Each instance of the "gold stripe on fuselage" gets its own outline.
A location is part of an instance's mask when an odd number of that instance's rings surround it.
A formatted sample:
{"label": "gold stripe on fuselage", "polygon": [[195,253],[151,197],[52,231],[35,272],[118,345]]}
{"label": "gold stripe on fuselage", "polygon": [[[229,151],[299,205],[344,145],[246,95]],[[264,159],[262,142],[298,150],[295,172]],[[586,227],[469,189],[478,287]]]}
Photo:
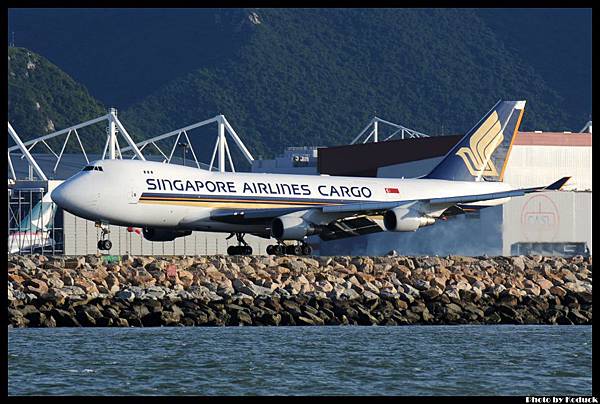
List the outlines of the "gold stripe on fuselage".
{"label": "gold stripe on fuselage", "polygon": [[263,204],[268,204],[278,205],[284,203],[291,206],[306,206],[315,205],[319,206],[328,205],[335,205],[336,203],[327,202],[305,201],[296,201],[274,200],[259,200],[237,199],[210,199],[196,198],[174,197],[163,197],[153,196],[151,197],[143,197],[138,201],[143,202],[161,201],[170,202],[190,202],[194,203],[213,202],[234,203]]}
{"label": "gold stripe on fuselage", "polygon": [[304,206],[308,208],[314,207],[316,205],[307,205],[284,203],[247,203],[234,201],[230,202],[212,202],[198,201],[152,200],[140,200],[139,203],[148,204],[166,205],[187,206],[191,206],[213,208],[240,208],[245,209],[268,208],[279,208],[302,207]]}
{"label": "gold stripe on fuselage", "polygon": [[[278,203],[275,201],[268,203],[258,203],[259,201],[252,203],[244,203],[245,200],[217,200],[213,200],[210,202],[206,200],[200,200],[192,198],[178,198],[178,201],[173,198],[152,197],[152,199],[148,199],[140,198],[139,203],[147,204],[166,205],[187,206],[191,206],[211,208],[237,208],[242,209],[271,208],[280,208],[301,207],[312,208],[315,204],[322,205],[337,205],[334,203],[316,202],[312,202],[312,205],[301,205],[301,202],[296,202]],[[367,215],[367,217],[372,220],[383,220],[383,215]],[[155,199],[162,199],[160,200],[153,200]]]}

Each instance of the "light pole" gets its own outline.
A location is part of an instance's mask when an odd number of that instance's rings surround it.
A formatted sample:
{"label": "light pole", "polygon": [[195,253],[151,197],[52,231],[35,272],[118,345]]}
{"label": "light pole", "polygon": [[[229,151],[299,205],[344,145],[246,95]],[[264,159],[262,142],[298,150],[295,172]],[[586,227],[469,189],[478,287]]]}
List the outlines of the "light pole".
{"label": "light pole", "polygon": [[185,167],[186,163],[186,158],[187,150],[190,146],[189,144],[185,142],[180,142],[182,143],[178,143],[178,147],[181,147],[183,150],[183,164]]}

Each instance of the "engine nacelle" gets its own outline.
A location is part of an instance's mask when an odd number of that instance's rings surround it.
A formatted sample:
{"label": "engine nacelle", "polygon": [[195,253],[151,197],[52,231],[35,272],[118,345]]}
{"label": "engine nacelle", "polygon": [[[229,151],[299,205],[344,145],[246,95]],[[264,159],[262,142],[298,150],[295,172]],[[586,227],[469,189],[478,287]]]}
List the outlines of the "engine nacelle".
{"label": "engine nacelle", "polygon": [[385,212],[384,217],[384,225],[387,231],[402,232],[415,231],[421,227],[434,224],[435,219],[427,217],[420,216],[410,209],[402,208],[395,208]]}
{"label": "engine nacelle", "polygon": [[306,236],[314,234],[317,232],[316,228],[301,218],[297,217],[281,217],[273,219],[271,226],[271,236],[276,239],[281,240],[302,240]]}
{"label": "engine nacelle", "polygon": [[193,231],[169,230],[165,229],[149,228],[143,228],[143,234],[144,238],[150,241],[163,242],[172,241],[176,238],[190,235]]}

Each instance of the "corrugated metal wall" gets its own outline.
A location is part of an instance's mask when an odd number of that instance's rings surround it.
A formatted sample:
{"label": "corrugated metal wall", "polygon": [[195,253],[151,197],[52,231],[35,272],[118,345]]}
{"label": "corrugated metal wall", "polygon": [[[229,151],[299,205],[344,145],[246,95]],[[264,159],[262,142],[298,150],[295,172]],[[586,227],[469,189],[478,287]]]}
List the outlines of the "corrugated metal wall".
{"label": "corrugated metal wall", "polygon": [[[178,238],[170,242],[150,242],[141,235],[134,232],[128,232],[125,227],[115,226],[110,226],[110,240],[114,244],[109,253],[121,255],[125,254],[140,255],[200,255],[227,254],[227,246],[237,244],[235,237],[229,240],[225,240],[228,234],[222,233],[194,232],[189,236]],[[77,217],[64,211],[64,255],[82,255],[99,253],[104,252],[97,249],[97,243],[101,235],[100,229],[95,227],[94,222]],[[253,255],[265,254],[267,245],[276,243],[274,241],[248,235],[244,238],[253,249]]]}
{"label": "corrugated metal wall", "polygon": [[592,162],[592,147],[571,147],[530,145],[519,145],[512,148],[505,174],[504,181],[516,187],[529,187],[549,184],[564,176],[574,177],[565,185],[565,190],[592,190],[592,176],[591,172]]}
{"label": "corrugated metal wall", "polygon": [[591,253],[592,249],[592,192],[546,192],[542,193],[536,193],[513,199],[503,206],[503,255],[510,255],[512,244],[522,242],[586,242]]}

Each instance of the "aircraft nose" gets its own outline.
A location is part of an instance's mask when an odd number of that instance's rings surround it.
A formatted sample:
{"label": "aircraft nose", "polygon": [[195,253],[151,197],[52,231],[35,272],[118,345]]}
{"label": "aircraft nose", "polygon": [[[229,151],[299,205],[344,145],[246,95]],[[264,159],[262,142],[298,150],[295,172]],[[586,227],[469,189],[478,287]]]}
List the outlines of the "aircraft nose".
{"label": "aircraft nose", "polygon": [[66,210],[73,210],[73,202],[74,196],[72,183],[69,181],[65,181],[57,187],[51,192],[51,198],[54,203],[60,207]]}
{"label": "aircraft nose", "polygon": [[99,196],[98,185],[97,183],[90,184],[88,177],[76,176],[65,181],[54,189],[51,194],[51,198],[56,205],[65,210],[77,216],[85,218],[96,213],[97,204]]}

